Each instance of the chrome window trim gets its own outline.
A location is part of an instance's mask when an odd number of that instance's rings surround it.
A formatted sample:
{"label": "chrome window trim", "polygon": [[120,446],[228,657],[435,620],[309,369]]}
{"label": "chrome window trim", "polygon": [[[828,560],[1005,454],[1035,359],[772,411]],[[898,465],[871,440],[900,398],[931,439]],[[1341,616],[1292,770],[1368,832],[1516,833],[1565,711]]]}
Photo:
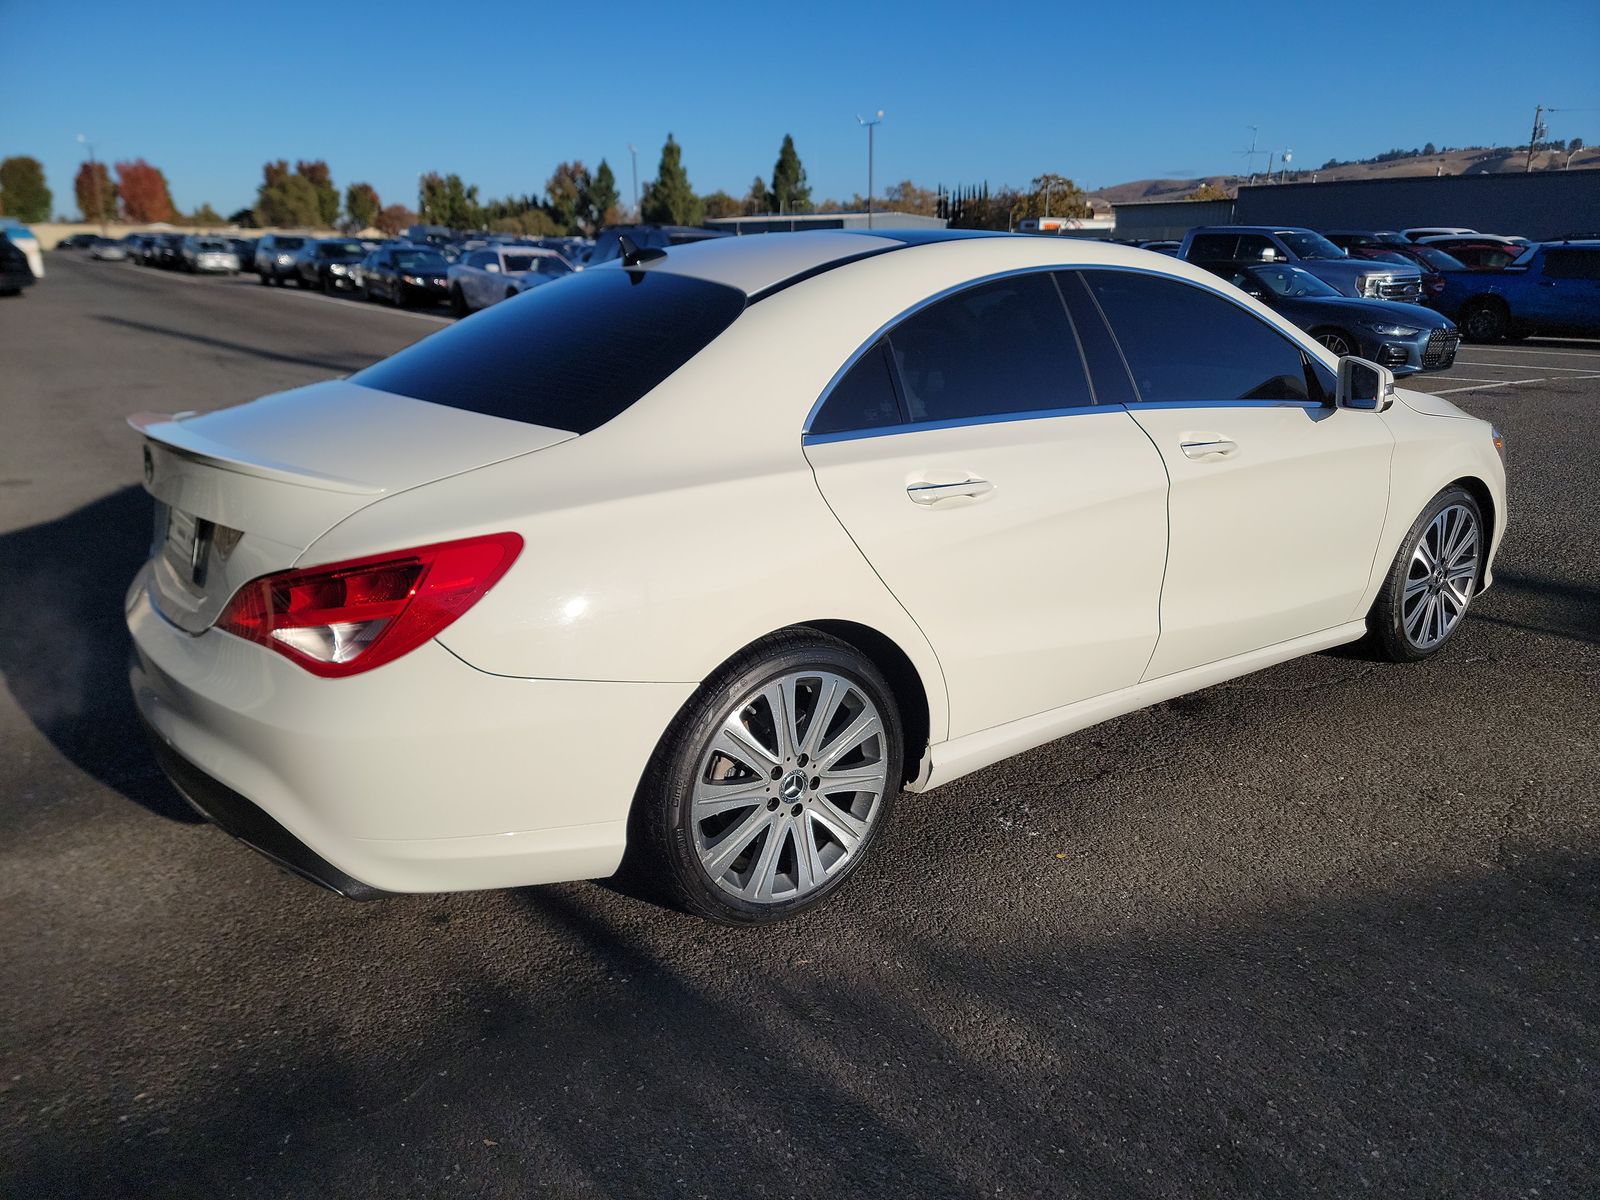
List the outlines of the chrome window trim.
{"label": "chrome window trim", "polygon": [[[1101,404],[1020,413],[994,414],[812,435],[811,424],[844,376],[892,329],[915,314],[956,293],[996,281],[1024,275],[1105,270],[1144,275],[1188,285],[1223,299],[1305,352],[1305,344],[1210,282],[1192,280],[1164,271],[1120,265],[1059,263],[1050,265],[1014,268],[964,280],[921,299],[878,327],[836,371],[809,410],[802,425],[802,445],[810,445],[900,434],[922,430],[1086,414],[1099,411],[1129,411],[1139,408],[1265,407],[1282,406],[1316,409],[1331,406],[1317,401],[1245,400],[1183,401],[1136,401],[1133,405]],[[1081,345],[1081,337],[1069,310],[1067,318],[1083,361],[1091,395],[1096,393],[1093,372]],[[1120,355],[1125,358],[1115,330],[1101,310],[1101,316]],[[1089,297],[1099,309],[1099,302],[1089,287]]]}
{"label": "chrome window trim", "polygon": [[1100,413],[1126,413],[1126,407],[1119,404],[1103,404],[1009,413],[985,414],[969,417],[943,419],[938,421],[916,422],[821,434],[803,434],[803,446],[820,445],[836,442],[891,436],[951,428],[1044,419]]}

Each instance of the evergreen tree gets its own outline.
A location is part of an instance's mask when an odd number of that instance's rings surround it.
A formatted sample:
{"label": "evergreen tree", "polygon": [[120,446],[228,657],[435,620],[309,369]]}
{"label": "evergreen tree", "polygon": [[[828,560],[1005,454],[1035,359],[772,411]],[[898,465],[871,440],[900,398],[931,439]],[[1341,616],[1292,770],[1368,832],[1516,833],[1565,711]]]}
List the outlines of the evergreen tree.
{"label": "evergreen tree", "polygon": [[604,157],[580,194],[579,213],[580,222],[591,235],[609,224],[617,223],[619,197],[614,174]]}
{"label": "evergreen tree", "polygon": [[701,200],[694,193],[683,165],[681,147],[670,132],[663,147],[656,178],[648,185],[641,199],[641,213],[644,221],[664,224],[698,225],[702,218]]}
{"label": "evergreen tree", "polygon": [[792,213],[808,211],[811,205],[810,190],[807,184],[805,172],[795,148],[792,136],[785,134],[774,168],[771,189],[771,197],[774,210],[780,213]]}
{"label": "evergreen tree", "polygon": [[762,215],[772,211],[769,192],[765,180],[760,176],[756,176],[744,201],[744,215]]}

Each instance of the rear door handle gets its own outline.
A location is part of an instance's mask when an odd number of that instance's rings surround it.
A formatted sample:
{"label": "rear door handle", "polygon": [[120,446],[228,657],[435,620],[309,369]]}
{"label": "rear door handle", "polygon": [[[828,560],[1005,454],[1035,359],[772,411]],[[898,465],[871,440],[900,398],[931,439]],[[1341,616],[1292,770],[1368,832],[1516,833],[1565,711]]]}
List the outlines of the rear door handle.
{"label": "rear door handle", "polygon": [[937,483],[922,481],[910,483],[906,489],[907,494],[914,503],[929,505],[955,497],[976,497],[994,490],[994,484],[982,478],[970,478],[966,480],[949,483]]}
{"label": "rear door handle", "polygon": [[1228,456],[1238,451],[1238,445],[1235,441],[1223,439],[1184,441],[1179,445],[1185,456],[1191,459],[1200,459],[1212,456]]}

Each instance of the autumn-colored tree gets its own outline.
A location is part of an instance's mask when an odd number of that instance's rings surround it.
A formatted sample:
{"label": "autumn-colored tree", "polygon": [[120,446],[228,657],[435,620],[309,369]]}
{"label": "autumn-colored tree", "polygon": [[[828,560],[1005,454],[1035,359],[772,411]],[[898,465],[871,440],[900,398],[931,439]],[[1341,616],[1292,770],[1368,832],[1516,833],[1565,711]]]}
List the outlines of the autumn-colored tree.
{"label": "autumn-colored tree", "polygon": [[184,220],[186,224],[196,227],[204,227],[208,228],[221,226],[225,224],[224,218],[208,203],[203,203]]}
{"label": "autumn-colored tree", "polygon": [[564,234],[578,230],[582,198],[590,184],[590,173],[581,161],[559,163],[545,185],[549,216]]}
{"label": "autumn-colored tree", "polygon": [[126,219],[134,223],[162,222],[171,220],[175,212],[167,182],[161,171],[140,158],[116,164],[117,186]]}
{"label": "autumn-colored tree", "polygon": [[319,160],[306,161],[302,160],[296,162],[296,174],[307,180],[316,192],[317,223],[325,227],[333,227],[338,219],[340,208],[339,194],[331,179],[331,173],[325,161]]}
{"label": "autumn-colored tree", "polygon": [[42,166],[37,159],[27,156],[12,156],[0,163],[0,212],[27,222],[39,222],[49,219],[52,205],[52,193],[46,185]]}
{"label": "autumn-colored tree", "polygon": [[401,235],[412,225],[417,222],[417,214],[402,204],[395,204],[385,207],[375,218],[375,226],[386,235],[392,237]]}
{"label": "autumn-colored tree", "polygon": [[1227,191],[1213,183],[1207,181],[1185,195],[1183,199],[1193,201],[1217,201],[1231,198]]}
{"label": "autumn-colored tree", "polygon": [[936,191],[917,186],[912,180],[905,180],[887,187],[881,197],[883,208],[890,211],[929,216],[937,215],[939,196]]}
{"label": "autumn-colored tree", "polygon": [[92,163],[86,161],[81,164],[74,181],[74,189],[80,212],[85,222],[103,222],[114,220],[117,212],[117,189],[112,181],[106,164],[97,161]]}
{"label": "autumn-colored tree", "polygon": [[350,184],[345,193],[345,209],[351,224],[358,230],[372,226],[382,208],[379,197],[375,190],[369,183],[359,182]]}

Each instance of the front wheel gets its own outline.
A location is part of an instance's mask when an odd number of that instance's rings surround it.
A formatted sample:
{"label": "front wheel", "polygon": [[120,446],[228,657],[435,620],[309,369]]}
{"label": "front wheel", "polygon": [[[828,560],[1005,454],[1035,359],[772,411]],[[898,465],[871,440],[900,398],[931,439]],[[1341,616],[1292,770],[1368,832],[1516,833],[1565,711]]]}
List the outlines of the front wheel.
{"label": "front wheel", "polygon": [[1338,330],[1321,330],[1314,335],[1317,341],[1336,355],[1341,357],[1356,354],[1356,345],[1354,339],[1342,331]]}
{"label": "front wheel", "polygon": [[640,787],[630,857],[682,908],[712,920],[733,925],[765,924],[785,919],[826,900],[856,872],[889,818],[902,778],[902,728],[890,688],[874,664],[848,644],[814,631],[798,630],[763,638],[708,680],[666,733]]}
{"label": "front wheel", "polygon": [[1414,662],[1434,655],[1456,633],[1475,593],[1488,547],[1482,512],[1477,500],[1466,490],[1453,484],[1434,497],[1408,532],[1368,618],[1369,638],[1378,656],[1392,662]]}

